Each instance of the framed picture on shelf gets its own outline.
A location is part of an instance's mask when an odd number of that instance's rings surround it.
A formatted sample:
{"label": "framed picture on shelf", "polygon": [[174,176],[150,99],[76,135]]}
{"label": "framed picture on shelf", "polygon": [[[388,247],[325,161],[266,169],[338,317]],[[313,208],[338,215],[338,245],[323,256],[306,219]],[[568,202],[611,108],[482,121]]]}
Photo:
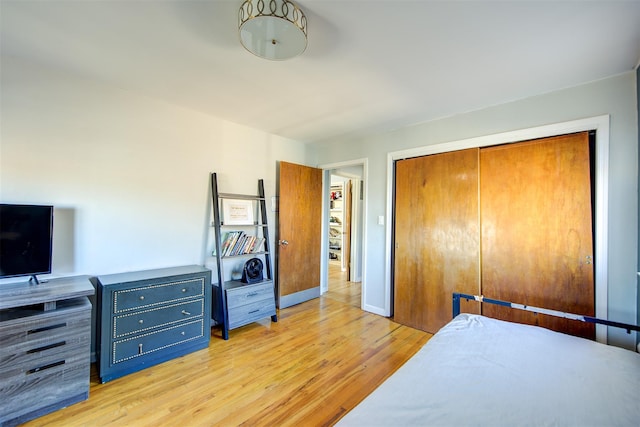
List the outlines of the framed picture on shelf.
{"label": "framed picture on shelf", "polygon": [[224,199],[223,202],[223,225],[254,225],[253,204],[252,200],[246,200]]}

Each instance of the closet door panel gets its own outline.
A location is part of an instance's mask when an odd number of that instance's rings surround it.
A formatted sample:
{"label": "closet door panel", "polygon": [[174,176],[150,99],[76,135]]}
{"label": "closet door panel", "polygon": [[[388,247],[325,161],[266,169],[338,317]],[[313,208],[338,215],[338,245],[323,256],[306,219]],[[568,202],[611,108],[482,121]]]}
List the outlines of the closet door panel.
{"label": "closet door panel", "polygon": [[[481,149],[480,155],[480,206],[482,229],[482,292],[485,296],[535,306],[593,316],[595,312],[590,159],[589,138],[586,132]],[[524,323],[534,324],[584,337],[593,338],[595,333],[593,325],[488,305],[483,306],[483,313],[489,316]]]}
{"label": "closet door panel", "polygon": [[[479,293],[479,259],[480,237],[478,195],[478,148],[396,161],[395,179],[394,270],[394,321],[432,333],[436,332],[451,319],[452,292]],[[477,312],[477,304],[465,303],[462,310],[469,312]]]}

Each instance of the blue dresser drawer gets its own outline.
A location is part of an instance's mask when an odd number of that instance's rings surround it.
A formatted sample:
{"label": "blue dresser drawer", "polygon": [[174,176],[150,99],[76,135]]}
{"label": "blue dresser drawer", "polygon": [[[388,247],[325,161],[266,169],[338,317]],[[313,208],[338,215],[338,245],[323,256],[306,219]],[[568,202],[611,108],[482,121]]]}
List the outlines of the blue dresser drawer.
{"label": "blue dresser drawer", "polygon": [[116,314],[129,311],[136,310],[156,305],[169,303],[191,298],[204,296],[205,288],[205,282],[203,278],[197,278],[195,279],[183,280],[167,283],[157,284],[129,289],[114,291],[113,312]]}
{"label": "blue dresser drawer", "polygon": [[204,312],[204,299],[200,298],[192,301],[157,307],[146,310],[138,311],[114,317],[113,332],[113,337],[118,338],[151,330],[156,328],[169,326],[176,323],[202,317]]}
{"label": "blue dresser drawer", "polygon": [[[137,336],[122,340],[115,341],[113,344],[112,359],[112,364],[123,362],[127,360],[143,356],[196,339],[204,337],[204,320],[202,319],[193,322],[183,323],[176,326]],[[208,336],[211,331],[206,331]]]}

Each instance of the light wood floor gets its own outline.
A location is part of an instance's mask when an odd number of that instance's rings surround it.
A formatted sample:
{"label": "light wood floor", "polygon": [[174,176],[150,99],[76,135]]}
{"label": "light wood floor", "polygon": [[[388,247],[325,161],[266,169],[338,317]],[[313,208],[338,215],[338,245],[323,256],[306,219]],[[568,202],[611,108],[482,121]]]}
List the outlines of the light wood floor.
{"label": "light wood floor", "polygon": [[210,347],[104,384],[98,383],[94,365],[89,399],[30,422],[26,426],[240,426],[327,426],[333,424],[414,354],[431,337],[427,333],[394,323],[389,319],[360,310],[360,284],[332,280],[329,291],[320,298],[279,311],[279,320],[276,324],[267,320],[230,331],[230,340],[221,340],[219,329],[214,328]]}

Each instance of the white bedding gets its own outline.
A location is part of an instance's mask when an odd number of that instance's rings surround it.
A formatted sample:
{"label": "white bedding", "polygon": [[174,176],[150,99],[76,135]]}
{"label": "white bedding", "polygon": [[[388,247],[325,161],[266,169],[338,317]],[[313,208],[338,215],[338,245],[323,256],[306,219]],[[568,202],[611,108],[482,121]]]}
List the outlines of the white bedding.
{"label": "white bedding", "polygon": [[497,426],[533,425],[538,426],[640,426],[640,354],[623,349],[550,331],[543,328],[507,322],[470,314],[461,314],[443,328],[412,358],[361,403],[338,422],[338,426],[460,426],[464,425]]}

